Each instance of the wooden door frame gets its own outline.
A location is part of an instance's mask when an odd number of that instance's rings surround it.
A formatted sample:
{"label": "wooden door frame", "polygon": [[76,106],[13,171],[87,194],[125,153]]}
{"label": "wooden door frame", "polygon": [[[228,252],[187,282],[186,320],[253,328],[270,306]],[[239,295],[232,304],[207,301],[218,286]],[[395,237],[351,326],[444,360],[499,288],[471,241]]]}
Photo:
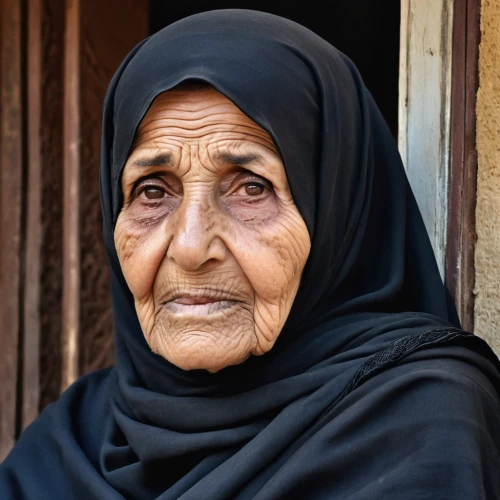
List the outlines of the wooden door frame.
{"label": "wooden door frame", "polygon": [[476,141],[476,95],[478,87],[478,66],[480,35],[480,0],[401,0],[401,40],[399,108],[399,148],[411,184],[424,218],[441,274],[455,303],[464,328],[472,332],[474,325],[474,283],[475,279],[474,252],[476,239],[475,222],[477,164]]}
{"label": "wooden door frame", "polygon": [[0,25],[0,226],[2,237],[0,252],[0,443],[0,462],[4,459],[17,437],[19,422],[17,418],[19,401],[17,391],[17,386],[20,375],[20,352],[23,347],[19,337],[22,326],[22,258],[24,241],[23,220],[23,201],[26,163],[24,129],[25,125],[24,106],[25,91],[23,75],[23,65],[25,45],[23,38],[23,4],[17,0],[1,0]]}
{"label": "wooden door frame", "polygon": [[470,331],[474,329],[475,244],[477,239],[475,219],[477,188],[476,112],[477,92],[479,84],[480,6],[481,0],[455,0],[453,31],[453,61],[451,94],[450,175],[447,244],[445,269],[446,283],[455,302],[464,328]]}
{"label": "wooden door frame", "polygon": [[448,184],[449,146],[452,50],[451,33],[453,18],[453,0],[401,0],[401,7],[399,102],[399,123],[398,144],[408,177],[421,212],[433,247],[440,272],[443,279],[445,265],[448,198],[447,188]]}

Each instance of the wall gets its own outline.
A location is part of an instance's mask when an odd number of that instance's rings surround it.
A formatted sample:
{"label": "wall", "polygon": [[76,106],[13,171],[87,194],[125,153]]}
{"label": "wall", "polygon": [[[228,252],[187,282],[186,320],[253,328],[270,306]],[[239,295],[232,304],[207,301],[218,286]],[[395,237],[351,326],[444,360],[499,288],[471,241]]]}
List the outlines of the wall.
{"label": "wall", "polygon": [[477,109],[478,184],[477,191],[476,223],[477,239],[475,260],[476,272],[475,333],[485,338],[496,351],[500,355],[500,3],[496,0],[482,0],[481,25],[481,37],[479,68],[480,87],[478,92]]}

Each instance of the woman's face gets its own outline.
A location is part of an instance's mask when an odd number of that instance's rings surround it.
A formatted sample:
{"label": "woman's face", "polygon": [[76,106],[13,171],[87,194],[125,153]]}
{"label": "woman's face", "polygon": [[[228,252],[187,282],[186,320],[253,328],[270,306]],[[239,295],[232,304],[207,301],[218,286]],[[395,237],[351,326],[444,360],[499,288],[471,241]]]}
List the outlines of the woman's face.
{"label": "woman's face", "polygon": [[184,370],[205,369],[214,372],[228,366],[241,363],[251,355],[261,355],[272,348],[290,311],[310,249],[310,240],[306,226],[293,201],[281,158],[270,136],[224,96],[210,87],[199,89],[172,89],[156,98],[140,125],[132,152],[126,163],[122,178],[124,203],[116,224],[114,238],[123,273],[135,300],[136,311],[146,340],[153,351]]}

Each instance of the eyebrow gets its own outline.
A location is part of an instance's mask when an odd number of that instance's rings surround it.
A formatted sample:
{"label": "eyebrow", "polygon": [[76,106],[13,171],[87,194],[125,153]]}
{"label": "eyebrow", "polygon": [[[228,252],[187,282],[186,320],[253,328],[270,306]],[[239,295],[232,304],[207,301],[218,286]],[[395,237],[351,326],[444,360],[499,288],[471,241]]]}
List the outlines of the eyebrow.
{"label": "eyebrow", "polygon": [[[253,163],[262,163],[262,156],[256,153],[243,154],[239,155],[226,152],[216,154],[214,159],[219,162],[232,164],[238,166],[244,166]],[[144,167],[173,166],[174,162],[171,153],[163,153],[152,157],[145,157],[139,158],[133,162],[133,166]]]}
{"label": "eyebrow", "polygon": [[172,166],[174,162],[170,153],[163,153],[152,157],[145,157],[137,159],[133,162],[133,166],[144,167]]}
{"label": "eyebrow", "polygon": [[243,154],[239,155],[226,152],[216,154],[214,157],[214,159],[222,163],[229,163],[238,166],[244,166],[253,163],[262,163],[262,158],[259,154],[255,153]]}

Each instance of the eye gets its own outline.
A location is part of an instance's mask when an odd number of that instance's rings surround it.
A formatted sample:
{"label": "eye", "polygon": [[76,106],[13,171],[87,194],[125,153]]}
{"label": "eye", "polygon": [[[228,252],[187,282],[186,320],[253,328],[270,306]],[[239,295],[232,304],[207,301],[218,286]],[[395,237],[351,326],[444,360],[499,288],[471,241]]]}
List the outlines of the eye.
{"label": "eye", "polygon": [[237,196],[241,196],[256,197],[266,193],[270,190],[270,186],[264,181],[262,181],[253,179],[241,184],[238,188],[234,190],[232,194]]}
{"label": "eye", "polygon": [[173,190],[169,184],[162,180],[154,178],[156,179],[151,179],[139,180],[136,187],[133,189],[132,193],[134,198],[139,198],[143,200],[159,201],[164,198],[170,198],[175,196]]}
{"label": "eye", "polygon": [[246,194],[250,196],[256,196],[261,194],[265,191],[266,187],[266,186],[260,183],[252,182],[248,183],[243,186],[244,189]]}
{"label": "eye", "polygon": [[147,199],[159,199],[163,198],[166,194],[164,190],[156,186],[145,186],[141,191]]}

